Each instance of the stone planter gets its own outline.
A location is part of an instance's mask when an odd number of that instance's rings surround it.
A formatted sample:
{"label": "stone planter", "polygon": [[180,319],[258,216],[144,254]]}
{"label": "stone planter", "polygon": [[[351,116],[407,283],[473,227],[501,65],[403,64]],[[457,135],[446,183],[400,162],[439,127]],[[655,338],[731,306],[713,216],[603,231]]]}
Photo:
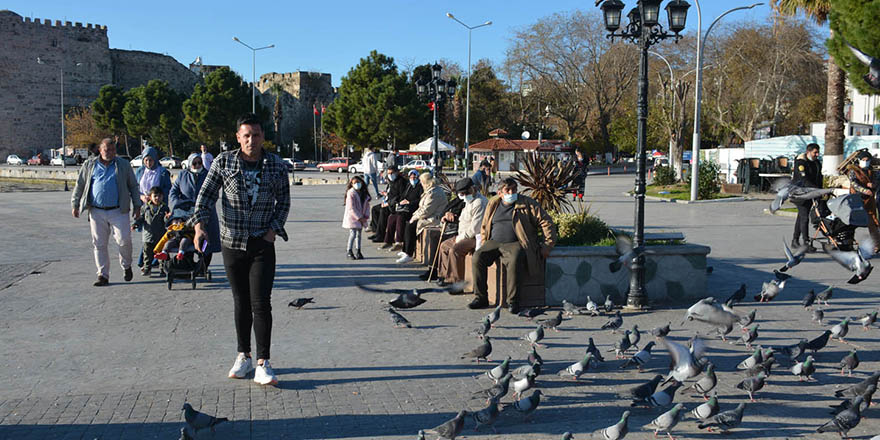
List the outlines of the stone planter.
{"label": "stone planter", "polygon": [[[616,305],[624,305],[629,287],[630,271],[624,267],[616,273],[610,273],[609,263],[617,257],[614,247],[555,247],[545,264],[545,305],[559,306],[563,299],[580,306],[586,303],[588,294],[596,303],[603,303],[606,295],[610,295]],[[646,290],[650,303],[676,302],[706,297],[707,291],[707,256],[711,249],[706,246],[691,244],[650,247],[652,254],[646,256]]]}

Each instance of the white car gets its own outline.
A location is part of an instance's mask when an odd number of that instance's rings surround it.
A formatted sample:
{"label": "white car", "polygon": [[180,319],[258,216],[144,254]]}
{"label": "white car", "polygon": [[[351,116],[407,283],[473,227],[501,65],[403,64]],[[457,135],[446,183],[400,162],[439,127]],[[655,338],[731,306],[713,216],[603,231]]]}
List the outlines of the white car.
{"label": "white car", "polygon": [[[363,164],[362,160],[356,163],[349,166],[349,173],[363,173],[364,171]],[[380,175],[385,171],[386,166],[384,162],[378,162],[378,174]]]}
{"label": "white car", "polygon": [[73,165],[77,165],[77,161],[75,157],[71,156],[57,156],[52,158],[50,162],[50,166],[60,166]]}
{"label": "white car", "polygon": [[429,169],[428,163],[424,160],[412,160],[404,164],[402,168],[409,169],[422,170]]}
{"label": "white car", "polygon": [[21,158],[14,154],[11,154],[7,156],[6,163],[10,165],[24,165],[25,161],[21,159]]}
{"label": "white car", "polygon": [[143,159],[142,155],[139,155],[130,161],[131,168],[137,168],[143,166]]}
{"label": "white car", "polygon": [[166,156],[159,160],[160,165],[168,169],[181,168],[182,163],[180,159],[176,157],[172,156]]}

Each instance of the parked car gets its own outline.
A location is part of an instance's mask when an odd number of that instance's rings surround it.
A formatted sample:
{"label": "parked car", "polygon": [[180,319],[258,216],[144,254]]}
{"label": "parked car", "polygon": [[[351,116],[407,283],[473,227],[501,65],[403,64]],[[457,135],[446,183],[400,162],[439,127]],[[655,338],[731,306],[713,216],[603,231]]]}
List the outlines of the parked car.
{"label": "parked car", "polygon": [[[361,160],[349,166],[349,173],[364,173],[363,163]],[[378,163],[378,171],[380,175],[384,172],[385,168],[385,164],[383,160]]]}
{"label": "parked car", "polygon": [[408,169],[413,169],[421,171],[422,170],[426,170],[430,168],[425,160],[412,160],[404,164],[403,168]]}
{"label": "parked car", "polygon": [[283,158],[283,160],[287,166],[289,172],[295,170],[306,170],[306,165],[303,161],[299,160],[295,160],[288,158]]}
{"label": "parked car", "polygon": [[331,158],[329,161],[317,164],[317,168],[319,172],[330,171],[336,171],[340,173],[345,172],[349,166],[350,159],[342,157],[337,157],[335,158]]}
{"label": "parked car", "polygon": [[132,168],[137,168],[143,166],[143,160],[142,155],[137,155],[135,158],[130,160],[130,164]]}
{"label": "parked car", "polygon": [[14,154],[9,154],[6,159],[6,163],[10,165],[24,165],[25,161],[23,160],[18,156]]}
{"label": "parked car", "polygon": [[180,158],[172,156],[167,156],[160,159],[159,163],[164,167],[169,169],[178,168],[182,168],[182,162]]}
{"label": "parked car", "polygon": [[41,153],[39,154],[34,156],[30,158],[27,162],[28,165],[49,165],[49,158]]}
{"label": "parked car", "polygon": [[77,165],[77,159],[72,156],[68,156],[60,155],[62,156],[57,156],[51,159],[50,164],[52,166],[64,166],[69,165],[73,166]]}

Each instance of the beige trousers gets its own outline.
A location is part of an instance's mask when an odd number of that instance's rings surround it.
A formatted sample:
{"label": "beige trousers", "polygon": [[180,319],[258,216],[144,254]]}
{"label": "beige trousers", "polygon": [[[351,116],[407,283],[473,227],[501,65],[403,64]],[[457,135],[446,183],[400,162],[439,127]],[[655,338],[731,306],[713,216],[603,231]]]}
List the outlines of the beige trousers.
{"label": "beige trousers", "polygon": [[94,252],[95,261],[98,275],[109,279],[109,260],[108,243],[111,232],[119,248],[119,259],[122,269],[131,268],[132,258],[132,249],[131,230],[128,215],[119,209],[105,210],[91,208],[89,212],[89,220]]}

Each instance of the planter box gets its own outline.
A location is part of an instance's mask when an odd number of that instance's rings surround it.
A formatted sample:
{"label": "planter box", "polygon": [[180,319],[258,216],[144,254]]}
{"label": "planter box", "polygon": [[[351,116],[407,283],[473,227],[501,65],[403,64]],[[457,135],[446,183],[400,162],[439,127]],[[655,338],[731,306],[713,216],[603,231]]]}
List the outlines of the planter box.
{"label": "planter box", "polygon": [[[563,299],[575,304],[582,305],[586,303],[588,294],[596,303],[603,303],[606,295],[610,295],[616,305],[624,305],[629,287],[630,271],[625,267],[615,273],[610,272],[609,263],[618,257],[613,247],[586,247],[554,247],[545,265],[545,300],[547,305],[558,306]],[[652,304],[702,298],[707,296],[707,256],[712,249],[706,246],[691,244],[683,245],[657,246],[648,247],[653,253],[645,256],[646,262],[645,272],[646,292]]]}
{"label": "planter box", "polygon": [[[519,301],[519,305],[523,307],[540,307],[546,305],[545,282],[545,275],[544,268],[542,265],[538,270],[522,271],[519,275],[521,278],[517,293]],[[506,307],[508,305],[505,285],[506,286],[508,281],[507,277],[500,259],[487,269],[487,292],[490,305],[495,306],[499,304]]]}

